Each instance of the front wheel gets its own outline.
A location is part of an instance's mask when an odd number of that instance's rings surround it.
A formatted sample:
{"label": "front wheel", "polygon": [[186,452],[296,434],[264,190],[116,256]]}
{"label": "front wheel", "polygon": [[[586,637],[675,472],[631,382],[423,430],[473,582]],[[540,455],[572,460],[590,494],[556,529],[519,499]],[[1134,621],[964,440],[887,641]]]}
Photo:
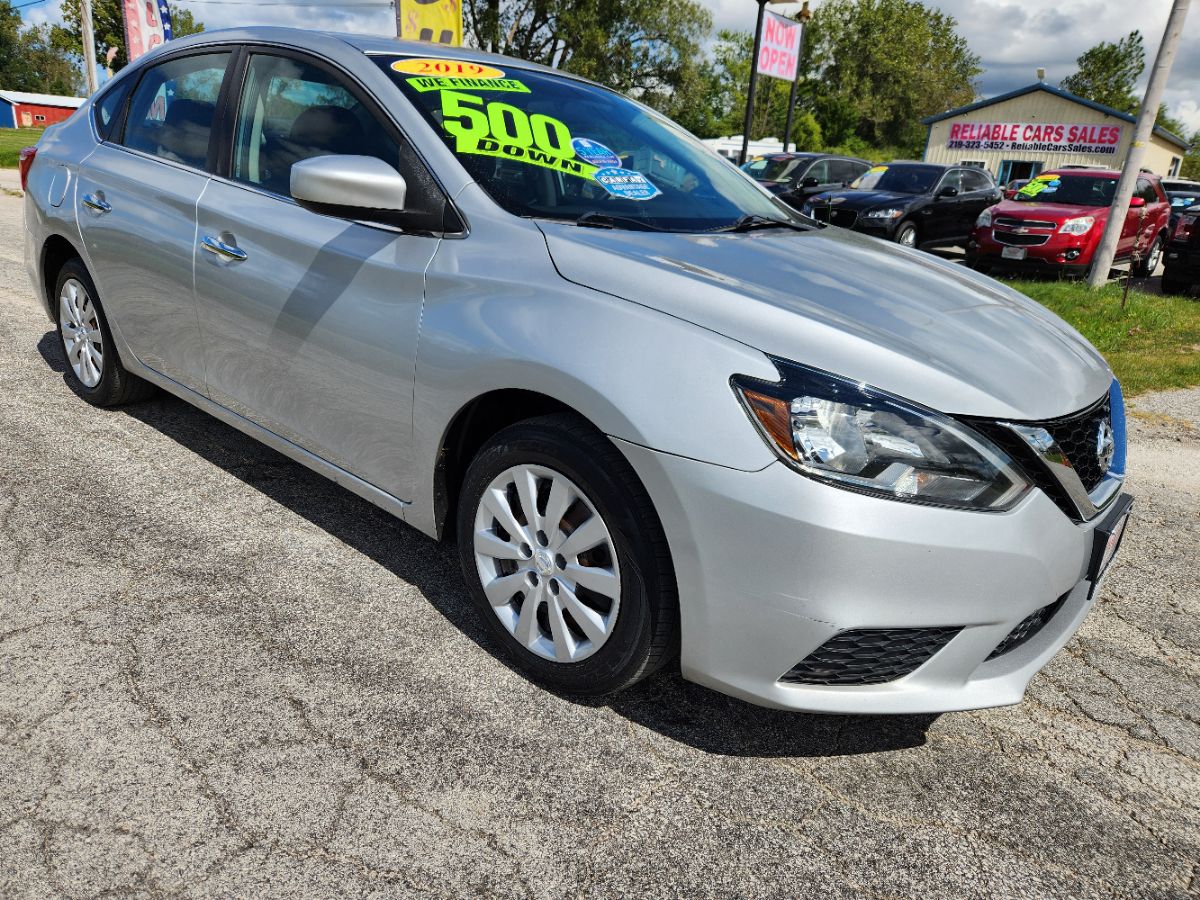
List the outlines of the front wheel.
{"label": "front wheel", "polygon": [[661,667],[675,652],[678,611],[675,584],[665,537],[649,499],[629,464],[608,439],[574,416],[556,415],[529,420],[502,430],[475,457],[466,474],[458,505],[457,534],[461,565],[470,593],[487,625],[522,672],[537,681],[568,693],[603,694],[624,688]]}
{"label": "front wheel", "polygon": [[1163,240],[1161,236],[1155,238],[1143,259],[1138,262],[1134,270],[1134,274],[1138,277],[1151,277],[1158,266],[1162,256],[1163,244]]}
{"label": "front wheel", "polygon": [[918,236],[916,226],[910,222],[904,222],[899,227],[894,237],[895,242],[903,246],[915,248],[917,245]]}

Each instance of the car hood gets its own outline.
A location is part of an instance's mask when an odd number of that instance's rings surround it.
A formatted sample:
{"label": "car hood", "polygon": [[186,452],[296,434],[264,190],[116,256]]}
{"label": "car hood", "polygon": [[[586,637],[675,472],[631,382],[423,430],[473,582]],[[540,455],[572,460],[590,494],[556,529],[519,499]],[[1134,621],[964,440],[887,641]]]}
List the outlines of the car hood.
{"label": "car hood", "polygon": [[1109,208],[1082,205],[1050,203],[1040,203],[1024,201],[1004,201],[993,208],[993,216],[1007,216],[1030,220],[1047,220],[1061,223],[1067,219],[1091,215],[1098,222],[1107,220]]}
{"label": "car hood", "polygon": [[540,221],[554,266],[567,280],[662,311],[774,355],[856,379],[936,409],[956,414],[1032,420],[1059,416],[1084,408],[1106,393],[1112,376],[1104,360],[1081,335],[1045,308],[997,282],[939,258],[834,227],[807,232],[772,230],[733,234],[677,234],[581,228],[567,223]]}
{"label": "car hood", "polygon": [[900,206],[907,206],[922,196],[884,191],[861,190],[830,191],[813,197],[808,201],[813,204],[828,203],[843,208],[859,211],[887,205]]}

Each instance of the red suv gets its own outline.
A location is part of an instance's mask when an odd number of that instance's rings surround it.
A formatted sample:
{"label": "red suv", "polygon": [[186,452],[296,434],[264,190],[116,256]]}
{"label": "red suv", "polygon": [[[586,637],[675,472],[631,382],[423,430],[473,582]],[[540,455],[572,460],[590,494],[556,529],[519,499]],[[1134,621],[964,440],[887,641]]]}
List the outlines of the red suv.
{"label": "red suv", "polygon": [[[1120,173],[1112,170],[1067,169],[1041,173],[1018,191],[1013,199],[1004,201],[985,210],[976,221],[967,249],[969,264],[983,271],[999,268],[1086,273],[1106,224]],[[1139,175],[1115,258],[1123,261],[1138,253],[1135,273],[1143,277],[1154,273],[1168,238],[1170,204],[1155,175]]]}

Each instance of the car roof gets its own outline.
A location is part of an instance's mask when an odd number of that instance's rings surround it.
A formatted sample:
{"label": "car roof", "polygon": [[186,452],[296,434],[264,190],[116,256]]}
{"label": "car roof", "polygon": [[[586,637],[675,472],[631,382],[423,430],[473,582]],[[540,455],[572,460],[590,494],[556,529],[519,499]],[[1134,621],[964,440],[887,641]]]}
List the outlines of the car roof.
{"label": "car roof", "polygon": [[901,165],[922,167],[931,169],[946,170],[950,168],[960,168],[963,166],[958,166],[945,164],[929,163],[921,161],[909,160],[894,160],[889,162],[880,164],[888,167]]}

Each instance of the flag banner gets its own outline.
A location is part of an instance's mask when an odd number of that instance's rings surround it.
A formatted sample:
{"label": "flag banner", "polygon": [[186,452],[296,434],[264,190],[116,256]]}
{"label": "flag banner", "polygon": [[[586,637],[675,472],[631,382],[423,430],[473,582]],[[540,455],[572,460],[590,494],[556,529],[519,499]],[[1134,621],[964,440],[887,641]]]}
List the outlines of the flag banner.
{"label": "flag banner", "polygon": [[165,0],[123,0],[123,14],[128,62],[133,62],[142,55],[172,38],[170,10]]}
{"label": "flag banner", "polygon": [[756,65],[757,74],[793,81],[797,73],[801,41],[802,24],[767,10],[764,17],[761,45]]}
{"label": "flag banner", "polygon": [[398,10],[399,38],[403,40],[415,40],[453,46],[462,46],[462,11],[461,0],[397,0]]}

